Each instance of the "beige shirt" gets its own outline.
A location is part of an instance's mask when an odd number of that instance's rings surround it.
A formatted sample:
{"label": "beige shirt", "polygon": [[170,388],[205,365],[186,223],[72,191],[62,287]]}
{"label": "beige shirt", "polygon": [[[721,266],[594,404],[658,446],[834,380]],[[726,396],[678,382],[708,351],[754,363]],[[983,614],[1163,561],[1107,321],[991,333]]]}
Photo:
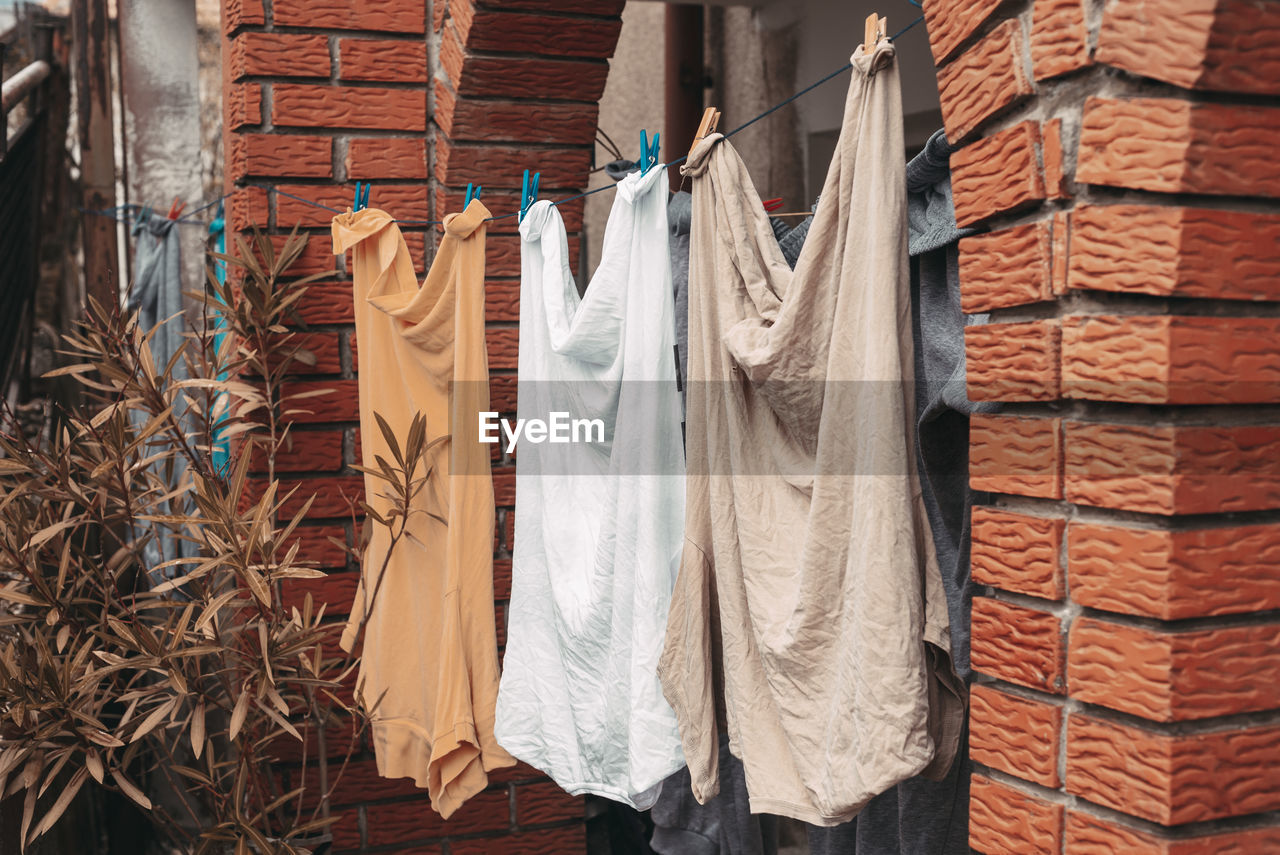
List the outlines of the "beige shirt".
{"label": "beige shirt", "polygon": [[692,178],[693,208],[690,261],[686,541],[659,669],[666,694],[678,716],[695,796],[703,802],[717,793],[717,703],[722,694],[732,752],[743,759],[752,812],[784,815],[822,826],[846,822],[874,796],[939,762],[944,772],[955,752],[963,713],[959,695],[943,689],[949,645],[946,605],[915,468],[907,228],[900,86],[893,46],[885,40],[869,57],[856,54],[842,130],[813,225],[793,274],[782,255],[741,157],[717,134],[697,145],[683,171]]}
{"label": "beige shirt", "polygon": [[[433,469],[426,488],[413,497],[407,535],[388,553],[392,529],[368,519],[373,535],[363,555],[362,578],[342,644],[349,651],[367,614],[359,683],[360,699],[371,714],[378,771],[385,777],[408,777],[429,790],[432,806],[445,818],[488,783],[487,771],[516,763],[492,737],[499,675],[493,599],[492,550],[495,514],[488,445],[478,442],[478,413],[488,409],[488,373],[484,334],[485,205],[473,200],[464,213],[446,217],[444,236],[427,277],[419,288],[405,241],[389,214],[371,208],[333,218],[334,253],[352,249],[356,328],[360,356],[359,389],[362,457],[365,467],[377,468],[375,457],[394,460],[374,413],[385,419],[403,450],[414,414],[425,414],[428,440],[451,435],[425,455]],[[366,501],[384,518],[393,505],[385,480],[365,475]]]}

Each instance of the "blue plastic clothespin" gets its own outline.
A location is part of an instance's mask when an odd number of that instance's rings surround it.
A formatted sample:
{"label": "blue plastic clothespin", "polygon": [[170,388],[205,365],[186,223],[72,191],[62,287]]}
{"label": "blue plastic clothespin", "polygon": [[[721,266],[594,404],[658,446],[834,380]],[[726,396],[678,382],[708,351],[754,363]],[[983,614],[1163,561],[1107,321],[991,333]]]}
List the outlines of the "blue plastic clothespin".
{"label": "blue plastic clothespin", "polygon": [[367,208],[371,189],[371,183],[366,183],[357,181],[356,185],[353,211],[359,211]]}
{"label": "blue plastic clothespin", "polygon": [[528,169],[525,169],[523,175],[521,202],[520,207],[518,221],[522,222],[530,206],[537,200],[540,177],[540,173],[533,173],[532,180]]}
{"label": "blue plastic clothespin", "polygon": [[469,182],[466,189],[466,193],[464,203],[464,209],[469,206],[470,202],[474,199],[479,199],[482,189],[481,185],[475,185],[471,182]]}
{"label": "blue plastic clothespin", "polygon": [[660,133],[654,133],[651,147],[648,142],[646,131],[641,128],[640,135],[640,157],[639,166],[641,175],[646,174],[648,170],[658,164]]}

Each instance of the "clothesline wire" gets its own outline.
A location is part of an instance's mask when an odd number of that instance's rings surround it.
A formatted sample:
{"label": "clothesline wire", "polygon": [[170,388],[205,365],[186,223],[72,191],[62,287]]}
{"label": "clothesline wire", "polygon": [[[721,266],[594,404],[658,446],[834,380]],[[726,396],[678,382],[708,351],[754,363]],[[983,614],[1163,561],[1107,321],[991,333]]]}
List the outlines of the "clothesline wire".
{"label": "clothesline wire", "polygon": [[[724,133],[725,138],[733,136],[795,101],[806,94],[848,71],[853,67],[851,61],[742,124]],[[332,207],[269,185],[251,183],[244,186],[267,190],[310,206],[337,214],[343,213],[344,209]],[[559,206],[599,193],[616,189],[617,183],[605,185],[564,198],[550,201],[552,205]],[[228,193],[192,211],[176,221],[186,224],[201,223],[192,217],[223,201],[232,194]],[[120,211],[140,209],[142,205],[128,204],[105,210],[87,212],[119,219],[115,214]],[[419,220],[395,219],[396,223],[404,225],[434,226],[443,224],[443,220]],[[887,39],[892,42],[922,22],[926,16],[921,15]],[[665,164],[664,169],[671,169],[687,161],[687,153]],[[520,215],[516,212],[490,216],[489,221],[505,220]],[[914,6],[921,6],[916,0],[907,0]]]}

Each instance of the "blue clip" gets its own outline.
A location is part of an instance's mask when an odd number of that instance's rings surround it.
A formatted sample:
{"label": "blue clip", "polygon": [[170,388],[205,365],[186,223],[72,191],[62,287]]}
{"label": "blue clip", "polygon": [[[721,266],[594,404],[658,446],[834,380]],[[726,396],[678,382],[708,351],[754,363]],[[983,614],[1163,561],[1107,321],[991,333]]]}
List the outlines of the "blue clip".
{"label": "blue clip", "polygon": [[357,181],[356,185],[353,212],[362,210],[367,208],[371,189],[371,183],[366,183]]}
{"label": "blue clip", "polygon": [[654,133],[651,147],[648,142],[646,131],[641,128],[640,135],[640,174],[645,175],[647,171],[658,163],[660,133]]}
{"label": "blue clip", "polygon": [[519,213],[518,221],[522,222],[530,206],[537,200],[540,177],[540,173],[534,173],[531,181],[529,169],[525,169],[523,175],[521,203]]}
{"label": "blue clip", "polygon": [[474,185],[470,181],[467,186],[464,204],[464,209],[469,206],[472,200],[479,199],[482,189],[481,185]]}

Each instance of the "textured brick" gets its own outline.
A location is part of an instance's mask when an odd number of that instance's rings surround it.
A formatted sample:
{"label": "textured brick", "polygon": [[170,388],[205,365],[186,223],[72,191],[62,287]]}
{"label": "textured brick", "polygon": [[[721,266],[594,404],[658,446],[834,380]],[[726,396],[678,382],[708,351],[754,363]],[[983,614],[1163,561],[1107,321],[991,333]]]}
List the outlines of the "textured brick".
{"label": "textured brick", "polygon": [[969,813],[969,844],[972,849],[985,855],[1025,855],[1060,851],[1063,831],[1063,807],[1032,796],[980,775],[975,775],[971,783]]}
{"label": "textured brick", "polygon": [[495,411],[508,414],[516,413],[517,393],[517,383],[514,375],[490,375],[490,406]]}
{"label": "textured brick", "polygon": [[1030,322],[968,326],[964,332],[966,362],[967,396],[972,401],[1036,401],[1053,400],[1059,397],[1061,361],[1059,353],[1061,334],[1057,320],[1042,320]]}
{"label": "textured brick", "polygon": [[228,170],[234,178],[265,176],[327,178],[332,177],[332,141],[328,137],[255,134],[232,134],[229,143]]}
{"label": "textured brick", "polygon": [[390,32],[425,33],[425,17],[424,4],[418,0],[273,0],[273,20],[276,25],[339,29],[353,29]]}
{"label": "textured brick", "polygon": [[970,419],[969,475],[971,487],[976,490],[1051,498],[1062,498],[1062,443],[1059,419],[1027,418],[978,414]]}
{"label": "textured brick", "polygon": [[1134,205],[1087,206],[1074,209],[1069,278],[1070,288],[1204,298],[1268,300],[1280,299],[1280,215],[1193,208]]}
{"label": "textured brick", "polygon": [[495,499],[495,504],[501,506],[514,506],[516,480],[514,466],[493,469],[493,479]]}
{"label": "textured brick", "polygon": [[[281,515],[291,517],[302,509],[308,499],[314,497],[308,515],[308,519],[352,519],[353,506],[363,499],[364,487],[363,476],[327,476],[323,478],[291,479],[280,479],[277,492],[278,498],[282,500]],[[250,478],[240,502],[246,507],[258,501],[264,493],[267,481],[260,478]]]}
{"label": "textured brick", "polygon": [[348,554],[344,548],[334,543],[331,538],[341,542],[346,542],[346,528],[340,525],[302,525],[296,529],[293,537],[288,542],[289,546],[296,541],[299,545],[299,559],[313,562],[318,566],[325,569],[346,568],[348,561]]}
{"label": "textured brick", "polygon": [[[336,471],[343,466],[342,455],[343,436],[340,430],[320,430],[304,431],[298,430],[290,433],[287,445],[277,456],[275,467],[277,472]],[[266,456],[259,450],[255,450],[251,471],[255,473],[265,472],[267,467]]]}
{"label": "textured brick", "polygon": [[974,581],[1006,590],[1051,600],[1060,600],[1065,594],[1063,572],[1059,556],[1065,522],[1061,519],[1037,517],[979,506],[973,508],[971,520],[971,567]]}
{"label": "textured brick", "polygon": [[519,321],[519,281],[515,279],[502,280],[487,276],[485,292],[485,310],[486,318],[491,321]]}
{"label": "textured brick", "polygon": [[[256,187],[243,187],[232,190],[226,201],[226,221],[229,234],[234,234],[248,230],[255,226],[265,228],[268,223],[268,201],[266,191]],[[228,244],[234,244],[233,240],[229,237]]]}
{"label": "textured brick", "polygon": [[959,266],[962,310],[967,313],[985,312],[997,308],[1036,302],[1052,299],[1050,278],[1051,264],[1050,228],[1046,220],[964,238],[959,243]]}
{"label": "textured brick", "polygon": [[1068,811],[1066,823],[1066,852],[1072,855],[1111,855],[1122,852],[1126,855],[1261,855],[1280,850],[1280,828],[1270,827],[1203,833],[1193,836],[1170,837],[1120,824],[1077,811]]}
{"label": "textured brick", "polygon": [[[520,276],[520,239],[518,233],[518,219],[512,215],[488,223],[489,235],[486,241],[486,275],[501,275]],[[484,189],[482,201],[497,216],[518,212],[521,175],[525,166],[521,166],[520,171],[513,176],[515,187],[506,186],[511,179],[504,177],[499,180],[487,179],[481,182]],[[569,235],[570,262],[576,262],[577,250],[575,243],[583,226],[584,201],[580,198],[557,206]],[[463,180],[461,185],[437,186],[437,200],[443,211],[462,211],[467,181]],[[541,181],[540,189],[547,187],[545,178]],[[583,177],[581,186],[587,182]]]}
{"label": "textured brick", "polygon": [[1019,21],[1010,18],[976,44],[938,72],[937,80],[946,133],[949,141],[959,143],[981,124],[1035,91],[1023,68],[1024,39]]}
{"label": "textured brick", "polygon": [[1170,193],[1191,193],[1280,197],[1280,160],[1274,156],[1274,142],[1280,131],[1280,108],[1209,103],[1197,104],[1177,99],[1149,98],[1118,100],[1092,97],[1086,101],[1079,150],[1077,182]]}
{"label": "textured brick", "polygon": [[1067,724],[1066,791],[1092,802],[1164,825],[1210,820],[1277,809],[1280,805],[1280,778],[1273,773],[1280,746],[1280,726],[1260,726],[1181,735],[1116,723],[1074,713]]}
{"label": "textured brick", "polygon": [[1280,507],[1280,426],[1251,426],[1220,427],[1129,425],[1069,422],[1065,426],[1065,491],[1068,501],[1110,508],[1160,514],[1242,511]]}
{"label": "textured brick", "polygon": [[319,35],[308,35],[248,32],[242,34],[230,41],[230,75],[232,80],[239,80],[247,76],[329,77],[330,71],[330,59],[327,38]]}
{"label": "textured brick", "polygon": [[992,14],[1001,4],[1001,0],[923,0],[923,10],[935,65],[941,67],[951,56]]}
{"label": "textured brick", "polygon": [[247,126],[253,126],[262,124],[261,103],[261,86],[255,83],[250,84],[228,85],[224,91],[224,116],[227,131],[234,131]]}
{"label": "textured brick", "polygon": [[[413,780],[409,778],[394,779],[381,777],[377,771],[376,762],[370,759],[362,760],[356,759],[347,764],[343,771],[340,764],[330,764],[328,775],[330,786],[339,781],[331,803],[338,808],[369,801],[392,798],[422,796],[424,791],[414,786]],[[304,810],[309,811],[320,801],[318,767],[310,766],[305,769],[292,770],[290,781],[292,787],[302,786],[306,788],[303,794]],[[342,776],[338,779],[339,770]]]}
{"label": "textured brick", "polygon": [[464,72],[450,78],[459,96],[491,96],[510,99],[527,98],[532,100],[559,99],[576,101],[597,102],[603,93],[609,65],[602,61],[578,61],[526,58],[488,57],[467,57]]}
{"label": "textured brick", "polygon": [[354,138],[349,141],[345,163],[348,180],[383,179],[427,179],[426,140],[422,138]]}
{"label": "textured brick", "polygon": [[1273,3],[1242,0],[1145,0],[1141,3],[1118,3],[1107,6],[1098,37],[1097,61],[1182,87],[1280,96],[1280,8]]}
{"label": "textured brick", "polygon": [[1091,63],[1087,41],[1083,0],[1035,0],[1032,19],[1031,42],[1031,53],[1036,81],[1062,75],[1087,66]]}
{"label": "textured brick", "polygon": [[361,129],[384,129],[404,131],[426,131],[426,100],[421,92],[410,89],[393,89],[369,87],[337,87],[333,86],[277,83],[273,87],[272,122],[279,127],[323,127]]}
{"label": "textured brick", "polygon": [[972,638],[971,657],[974,670],[1013,683],[1057,694],[1064,692],[1064,654],[1060,620],[1053,614],[984,597],[974,597],[972,609]]}
{"label": "textured brick", "polygon": [[494,600],[506,600],[510,598],[512,563],[509,559],[499,560],[495,559],[493,566]]}
{"label": "textured brick", "polygon": [[1042,125],[1042,150],[1046,191],[1048,199],[1063,199],[1071,196],[1067,189],[1066,169],[1062,138],[1062,119],[1054,119]]}
{"label": "textured brick", "polygon": [[262,0],[223,0],[222,4],[223,22],[223,33],[229,35],[243,26],[261,25],[265,23],[265,13]]}
{"label": "textured brick", "polygon": [[516,806],[516,825],[523,827],[582,818],[584,814],[584,801],[579,797],[571,796],[553,782],[528,784],[518,784],[514,786]]}
{"label": "textured brick", "polygon": [[[286,608],[296,606],[301,610],[306,595],[310,594],[315,605],[325,605],[327,616],[344,616],[349,615],[356,595],[359,573],[352,571],[342,571],[328,573],[323,579],[295,579],[285,580],[282,584],[282,598]],[[354,802],[362,800],[348,793],[345,782],[338,796],[345,802]]]}
{"label": "textured brick", "polygon": [[[356,421],[358,417],[356,380],[324,380],[320,381],[294,381],[286,383],[284,387],[286,412],[291,408],[305,411],[291,416],[300,423],[308,423],[332,421]],[[311,396],[311,393],[329,389],[327,394]],[[308,397],[297,398],[300,394]]]}
{"label": "textured brick", "polygon": [[474,51],[545,54],[606,59],[612,55],[621,30],[621,18],[602,22],[598,19],[569,17],[564,15],[550,16],[489,8],[477,9],[468,33],[467,47]]}
{"label": "textured brick", "polygon": [[[424,83],[428,80],[426,43],[422,41],[405,41],[378,39],[343,38],[339,42],[339,75],[342,80],[357,81]],[[419,98],[425,98],[425,94],[419,93]]]}
{"label": "textured brick", "polygon": [[599,105],[567,102],[557,103],[522,102],[461,99],[456,101],[441,82],[437,82],[437,105],[436,120],[451,140],[466,140],[492,142],[557,143],[579,143],[592,137],[597,124]]}
{"label": "textured brick", "polygon": [[1065,397],[1150,403],[1195,404],[1270,403],[1280,401],[1280,352],[1275,347],[1280,338],[1280,319],[1158,316],[1076,316],[1062,320],[1062,392]]}
{"label": "textured brick", "polygon": [[532,11],[546,11],[587,15],[612,18],[620,15],[625,5],[625,0],[501,0],[501,6],[506,9],[516,9]]}
{"label": "textured brick", "polygon": [[508,795],[504,790],[486,791],[474,796],[460,807],[446,822],[423,802],[417,801],[389,804],[370,805],[366,808],[368,844],[374,846],[412,842],[450,835],[458,835],[503,829],[509,826]]}
{"label": "textured brick", "polygon": [[1037,122],[1026,121],[955,151],[951,158],[952,184],[957,223],[962,226],[972,225],[991,216],[1020,209],[1047,198],[1040,167],[1038,149],[1040,142],[1039,126]]}
{"label": "textured brick", "polygon": [[1016,696],[987,685],[974,685],[970,694],[970,756],[975,762],[1050,788],[1061,785],[1058,770],[1059,740],[1063,714],[1061,707]]}
{"label": "textured brick", "polygon": [[1173,633],[1082,617],[1073,622],[1069,638],[1068,667],[1070,693],[1073,698],[1157,721],[1185,720],[1266,710],[1280,706],[1280,625],[1270,624]]}
{"label": "textured brick", "polygon": [[[352,323],[354,318],[353,311],[353,292],[351,283],[311,283],[308,287],[307,296],[298,304],[300,319],[308,324],[343,323]],[[330,253],[329,258],[335,258]]]}
{"label": "textured brick", "polygon": [[525,168],[541,173],[540,188],[575,188],[585,185],[590,166],[591,152],[586,148],[543,149],[533,150],[512,146],[474,145],[456,145],[441,137],[437,137],[435,168],[437,179],[452,184],[464,184],[470,181],[483,183],[489,180],[518,182]]}
{"label": "textured brick", "polygon": [[485,332],[488,360],[490,370],[515,370],[518,366],[518,354],[519,332],[517,328],[511,327],[498,328],[494,327],[488,327]]}
{"label": "textured brick", "polygon": [[[369,207],[386,210],[399,219],[426,220],[430,217],[426,186],[413,184],[400,185],[378,184],[370,193]],[[278,195],[276,201],[276,219],[279,226],[328,227],[331,223],[335,213],[287,196]],[[280,185],[278,189],[318,204],[345,210],[351,207],[354,197],[354,184],[350,187],[328,185],[321,187]]]}
{"label": "textured brick", "polygon": [[501,837],[470,840],[453,840],[450,844],[450,855],[545,855],[549,853],[579,853],[587,851],[585,828],[581,823],[557,828],[535,831],[522,831],[516,834]]}
{"label": "textured brick", "polygon": [[1068,211],[1056,211],[1053,216],[1051,234],[1051,289],[1054,296],[1062,295],[1068,292],[1067,279],[1068,262],[1072,223],[1072,213]]}
{"label": "textured brick", "polygon": [[1280,608],[1280,525],[1266,525],[1169,531],[1074,523],[1068,529],[1068,562],[1073,600],[1087,607],[1168,620],[1275,609]]}

